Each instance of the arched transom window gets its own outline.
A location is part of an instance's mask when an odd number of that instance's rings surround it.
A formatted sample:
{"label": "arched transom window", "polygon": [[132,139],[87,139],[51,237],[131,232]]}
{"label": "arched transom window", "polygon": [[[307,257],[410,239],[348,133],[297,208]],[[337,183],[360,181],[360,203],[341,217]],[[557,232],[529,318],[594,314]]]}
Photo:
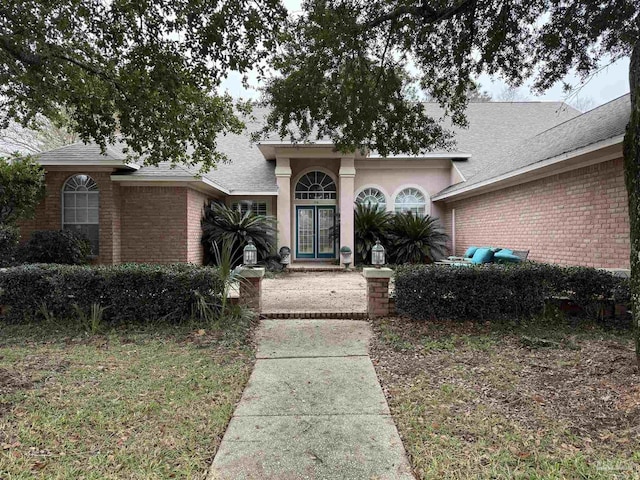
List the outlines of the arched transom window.
{"label": "arched transom window", "polygon": [[427,201],[425,196],[421,191],[416,188],[410,187],[411,188],[406,188],[397,194],[394,207],[396,212],[411,212],[416,215],[423,216],[427,213],[426,206],[427,208]]}
{"label": "arched transom window", "polygon": [[98,187],[94,180],[88,175],[75,175],[67,180],[63,188],[62,197],[62,219],[63,229],[75,231],[86,236],[91,244],[93,255],[97,255],[99,250],[99,192]]}
{"label": "arched transom window", "polygon": [[381,191],[376,188],[372,187],[363,189],[356,197],[356,203],[364,205],[368,207],[376,207],[380,210],[384,211],[386,208],[386,199],[385,195]]}
{"label": "arched transom window", "polygon": [[331,177],[323,172],[313,171],[302,176],[296,185],[295,190],[295,199],[302,200],[335,200],[337,191],[335,183]]}

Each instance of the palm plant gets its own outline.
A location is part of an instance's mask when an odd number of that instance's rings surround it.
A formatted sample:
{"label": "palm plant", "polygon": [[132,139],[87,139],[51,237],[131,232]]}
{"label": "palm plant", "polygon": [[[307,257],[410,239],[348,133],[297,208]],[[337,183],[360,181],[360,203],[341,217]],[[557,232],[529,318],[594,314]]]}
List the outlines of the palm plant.
{"label": "palm plant", "polygon": [[389,224],[388,236],[389,246],[387,250],[391,262],[396,264],[413,263],[429,263],[443,258],[447,253],[447,244],[449,237],[445,232],[438,219],[427,215],[423,217],[414,215],[410,212],[395,214]]}
{"label": "palm plant", "polygon": [[202,228],[202,241],[208,257],[213,263],[217,265],[216,252],[228,250],[241,253],[233,256],[232,267],[236,266],[242,262],[242,250],[249,240],[253,241],[257,249],[259,261],[266,259],[275,248],[276,226],[273,218],[255,214],[249,210],[243,214],[239,211],[231,208],[220,202],[212,202],[205,210],[201,224]]}
{"label": "palm plant", "polygon": [[377,205],[370,205],[362,203],[356,203],[354,215],[355,239],[355,248],[356,262],[361,263],[366,263],[370,259],[371,251],[377,240],[385,243],[388,228],[393,215],[389,212],[379,209]]}

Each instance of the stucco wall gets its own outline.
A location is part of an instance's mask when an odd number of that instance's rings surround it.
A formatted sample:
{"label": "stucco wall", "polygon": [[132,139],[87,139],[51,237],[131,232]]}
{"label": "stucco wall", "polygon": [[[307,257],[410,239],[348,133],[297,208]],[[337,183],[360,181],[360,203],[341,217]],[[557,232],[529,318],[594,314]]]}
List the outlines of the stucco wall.
{"label": "stucco wall", "polygon": [[470,246],[496,246],[514,249],[530,250],[530,260],[569,265],[582,265],[609,268],[629,268],[629,230],[627,198],[623,175],[622,159],[617,159],[447,204],[446,209],[445,223],[452,234],[452,209],[455,209],[456,254],[461,254]]}
{"label": "stucco wall", "polygon": [[[429,197],[433,196],[451,184],[451,166],[450,161],[429,160],[423,161],[406,161],[395,159],[376,160],[370,159],[356,161],[356,169],[354,199],[356,194],[365,187],[374,186],[382,191],[387,198],[387,211],[393,211],[395,195],[407,187],[418,187]],[[444,213],[441,206],[430,201],[429,211],[432,216],[441,217]]]}

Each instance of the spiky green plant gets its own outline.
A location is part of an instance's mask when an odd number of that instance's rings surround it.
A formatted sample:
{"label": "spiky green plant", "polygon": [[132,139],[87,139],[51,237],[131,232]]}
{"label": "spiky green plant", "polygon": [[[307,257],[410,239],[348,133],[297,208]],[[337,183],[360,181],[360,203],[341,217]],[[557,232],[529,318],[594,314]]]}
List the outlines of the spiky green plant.
{"label": "spiky green plant", "polygon": [[382,244],[386,243],[387,229],[394,214],[379,209],[377,205],[368,205],[356,203],[354,215],[355,241],[355,246],[356,262],[366,264],[370,262],[372,248],[379,239]]}
{"label": "spiky green plant", "polygon": [[391,263],[397,264],[412,263],[429,263],[440,259],[447,254],[447,243],[449,238],[440,223],[439,219],[428,216],[420,216],[414,215],[410,212],[395,214],[389,224],[388,237],[389,245],[387,249],[387,254]]}
{"label": "spiky green plant", "polygon": [[[273,218],[255,214],[249,210],[244,214],[219,202],[213,202],[204,210],[204,216],[201,223],[202,227],[202,241],[210,261],[217,265],[214,243],[219,251],[228,250],[232,252],[241,252],[248,241],[252,240],[257,249],[259,260],[263,260],[275,250],[276,226]],[[242,262],[242,255],[233,257],[232,267],[236,266]]]}

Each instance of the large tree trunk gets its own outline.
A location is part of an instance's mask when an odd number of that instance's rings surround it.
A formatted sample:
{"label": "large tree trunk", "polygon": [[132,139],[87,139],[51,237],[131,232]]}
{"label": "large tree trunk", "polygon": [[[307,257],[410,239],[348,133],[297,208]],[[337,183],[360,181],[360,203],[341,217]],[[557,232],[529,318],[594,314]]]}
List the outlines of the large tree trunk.
{"label": "large tree trunk", "polygon": [[636,360],[640,368],[640,144],[640,39],[635,43],[632,53],[629,74],[631,101],[631,114],[624,141],[624,171],[629,203],[630,231],[630,238],[631,250],[630,255],[632,307],[636,346]]}

